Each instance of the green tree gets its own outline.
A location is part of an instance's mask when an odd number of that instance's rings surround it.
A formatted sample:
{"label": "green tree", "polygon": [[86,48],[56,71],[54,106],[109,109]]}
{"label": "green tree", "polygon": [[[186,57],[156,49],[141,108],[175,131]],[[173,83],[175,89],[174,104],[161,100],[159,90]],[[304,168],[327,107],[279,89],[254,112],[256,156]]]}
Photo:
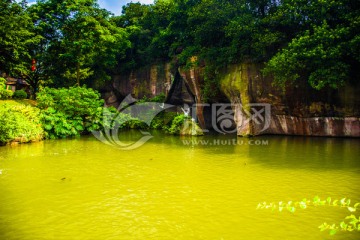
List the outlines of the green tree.
{"label": "green tree", "polygon": [[34,31],[33,25],[30,17],[25,8],[25,3],[23,0],[20,4],[15,1],[7,0],[2,0],[0,3],[0,71],[7,73],[13,76],[17,75],[20,69],[26,68],[30,69],[31,65],[31,57],[29,51],[30,46],[39,42],[40,38]]}
{"label": "green tree", "polygon": [[118,58],[122,57],[125,51],[130,45],[127,39],[127,34],[123,29],[118,28],[109,21],[110,17],[110,13],[106,10],[100,9],[95,0],[87,0],[75,1],[43,0],[33,5],[29,9],[33,18],[35,26],[44,39],[41,50],[44,67],[44,73],[52,79],[55,86],[60,86],[77,84],[78,86],[81,82],[98,81],[102,81],[110,79],[109,75],[116,64]]}
{"label": "green tree", "polygon": [[119,71],[128,71],[134,68],[144,65],[149,62],[148,59],[151,58],[148,54],[146,50],[149,45],[150,45],[152,36],[151,31],[144,25],[144,20],[150,10],[150,6],[139,3],[128,3],[127,5],[123,6],[122,15],[111,18],[111,21],[119,28],[124,29],[128,33],[128,37],[131,43],[130,47],[126,52],[126,58],[120,60],[117,67]]}
{"label": "green tree", "polygon": [[358,78],[360,73],[358,68],[360,61],[359,55],[360,43],[360,10],[358,2],[345,0],[337,1],[316,1],[309,3],[298,0],[288,1],[280,11],[292,11],[294,16],[298,17],[298,25],[303,26],[301,31],[280,51],[270,59],[265,69],[265,73],[273,75],[277,84],[284,86],[288,83],[294,82],[299,80],[308,81],[311,86],[316,89],[321,89],[325,87],[337,88],[341,86],[352,78],[354,79]]}

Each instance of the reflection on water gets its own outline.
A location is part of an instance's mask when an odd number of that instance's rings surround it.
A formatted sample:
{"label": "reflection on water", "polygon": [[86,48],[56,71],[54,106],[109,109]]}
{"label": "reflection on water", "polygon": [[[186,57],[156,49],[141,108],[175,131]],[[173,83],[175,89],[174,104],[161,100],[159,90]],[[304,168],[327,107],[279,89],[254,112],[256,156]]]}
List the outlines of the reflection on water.
{"label": "reflection on water", "polygon": [[[358,184],[360,173],[360,157],[359,139],[286,137],[267,136],[251,139],[232,136],[206,136],[194,138],[188,137],[169,136],[154,132],[154,137],[140,148],[130,151],[123,151],[104,144],[91,137],[69,140],[48,141],[12,147],[0,147],[0,239],[170,239],[359,239],[359,233],[340,233],[332,237],[316,228],[323,222],[338,223],[348,214],[344,209],[330,208],[312,208],[292,213],[255,210],[257,202],[294,201],[316,196],[338,198],[346,197],[360,202],[360,193]],[[122,141],[135,141],[140,135],[134,132],[122,133]]]}

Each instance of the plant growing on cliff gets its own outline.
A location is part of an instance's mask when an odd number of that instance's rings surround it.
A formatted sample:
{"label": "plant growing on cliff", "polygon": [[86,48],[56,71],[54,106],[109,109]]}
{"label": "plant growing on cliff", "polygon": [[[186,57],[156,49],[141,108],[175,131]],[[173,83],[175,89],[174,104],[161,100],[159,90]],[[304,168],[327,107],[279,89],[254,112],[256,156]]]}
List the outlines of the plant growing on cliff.
{"label": "plant growing on cliff", "polygon": [[166,127],[165,130],[167,132],[171,134],[180,134],[180,132],[183,127],[183,125],[186,119],[188,119],[188,117],[183,114],[177,114],[179,115],[175,116],[171,122],[171,123],[170,127]]}
{"label": "plant growing on cliff", "polygon": [[[305,199],[295,202],[291,201],[285,202],[281,201],[278,203],[269,203],[265,202],[257,204],[257,209],[270,209],[273,211],[277,211],[282,212],[284,209],[294,214],[297,209],[306,209],[309,207],[327,206],[328,207],[338,207],[343,208],[347,210],[351,213],[356,212],[360,207],[360,203],[358,202],[352,205],[350,199],[343,198],[339,200],[332,200],[330,196],[325,200],[320,199],[318,196],[315,196],[312,201]],[[321,232],[322,231],[329,230],[330,235],[335,235],[338,231],[342,231],[349,232],[356,231],[360,232],[360,216],[355,216],[354,214],[350,214],[345,217],[340,223],[336,224],[329,224],[325,222],[319,226]]]}
{"label": "plant growing on cliff", "polygon": [[187,135],[194,136],[203,135],[203,132],[201,128],[197,125],[195,121],[193,121],[190,117],[183,114],[177,114],[172,120],[170,126],[164,126],[163,129],[168,133],[176,135]]}
{"label": "plant growing on cliff", "polygon": [[150,128],[152,129],[165,130],[169,128],[170,127],[173,120],[178,114],[179,113],[173,112],[168,112],[162,111],[154,117],[151,123]]}

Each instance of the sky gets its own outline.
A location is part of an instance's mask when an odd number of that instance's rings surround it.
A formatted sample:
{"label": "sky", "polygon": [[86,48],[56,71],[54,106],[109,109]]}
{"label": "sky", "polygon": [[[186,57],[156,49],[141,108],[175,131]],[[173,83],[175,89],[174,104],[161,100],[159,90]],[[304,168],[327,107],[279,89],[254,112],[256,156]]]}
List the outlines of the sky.
{"label": "sky", "polygon": [[98,0],[98,4],[99,4],[101,8],[104,8],[113,13],[116,15],[120,15],[122,10],[122,6],[125,5],[130,2],[139,2],[143,4],[151,4],[155,1],[151,0],[132,0],[134,1],[128,0]]}
{"label": "sky", "polygon": [[[143,4],[151,4],[155,1],[153,0],[98,0],[98,4],[99,4],[101,8],[104,8],[113,13],[116,15],[120,15],[122,10],[122,6],[125,5],[130,2],[139,2]],[[28,0],[28,4],[32,4],[36,2],[36,0]]]}

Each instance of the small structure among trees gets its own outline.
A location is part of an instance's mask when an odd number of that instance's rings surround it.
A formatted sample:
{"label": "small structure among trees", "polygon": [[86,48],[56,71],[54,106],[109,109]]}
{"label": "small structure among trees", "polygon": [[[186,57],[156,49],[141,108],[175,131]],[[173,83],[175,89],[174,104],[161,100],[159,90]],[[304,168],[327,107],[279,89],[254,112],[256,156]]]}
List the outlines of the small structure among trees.
{"label": "small structure among trees", "polygon": [[5,83],[7,91],[8,90],[10,90],[14,92],[17,90],[23,90],[27,93],[30,94],[30,85],[24,80],[19,78],[7,77],[5,78],[7,83]]}

